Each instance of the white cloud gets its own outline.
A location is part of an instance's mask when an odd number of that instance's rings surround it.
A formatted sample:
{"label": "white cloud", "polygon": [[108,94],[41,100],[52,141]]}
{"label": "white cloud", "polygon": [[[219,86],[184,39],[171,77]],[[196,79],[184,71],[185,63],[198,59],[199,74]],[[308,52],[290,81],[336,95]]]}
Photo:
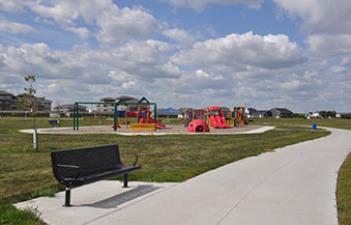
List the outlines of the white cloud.
{"label": "white cloud", "polygon": [[[325,108],[343,110],[350,110],[351,75],[350,70],[350,33],[348,24],[349,18],[346,2],[339,0],[343,8],[337,13],[341,6],[332,4],[326,0],[317,1],[307,0],[301,1],[275,0],[287,13],[291,17],[298,17],[310,51],[305,51],[283,34],[258,35],[251,32],[240,34],[232,34],[207,40],[198,32],[168,25],[158,20],[146,9],[139,7],[120,7],[110,0],[95,1],[91,0],[78,1],[62,0],[38,1],[34,0],[20,1],[10,0],[6,1],[0,0],[0,10],[20,16],[19,12],[39,18],[36,23],[46,21],[45,25],[56,29],[55,34],[66,35],[65,29],[88,41],[69,50],[59,50],[45,43],[25,44],[14,34],[25,29],[6,30],[14,33],[3,35],[18,40],[13,46],[8,42],[0,43],[0,88],[18,93],[23,91],[23,75],[30,73],[37,74],[39,95],[44,95],[62,103],[80,100],[97,100],[101,97],[125,94],[137,96],[145,95],[162,106],[182,106],[203,107],[213,104],[232,106],[246,103],[257,108],[270,108],[274,106],[285,106],[298,111],[314,110]],[[189,7],[199,11],[209,4],[247,4],[254,7],[260,4],[259,0],[245,1],[241,0],[231,1],[180,1],[172,3],[177,7]],[[167,41],[155,40],[159,36]],[[52,44],[52,39],[42,39]],[[101,43],[95,44],[93,37]],[[330,7],[330,14],[325,12]]]}
{"label": "white cloud", "polygon": [[226,5],[233,4],[243,4],[256,8],[260,6],[261,0],[170,0],[171,4],[175,6],[176,7],[184,7],[193,9],[197,11],[200,11],[204,9],[207,5],[212,4],[222,4]]}
{"label": "white cloud", "polygon": [[292,81],[288,81],[280,84],[280,87],[284,90],[288,91],[295,90],[300,87],[301,87],[302,83],[301,81],[297,80],[290,80]]}
{"label": "white cloud", "polygon": [[[147,37],[160,31],[162,23],[156,19],[148,12],[142,8],[130,8],[126,7],[122,8],[118,7],[112,0],[105,0],[97,1],[93,0],[75,1],[66,0],[40,1],[35,1],[31,0],[25,1],[20,1],[8,0],[8,3],[1,1],[0,6],[5,6],[0,10],[12,12],[20,10],[29,9],[43,19],[52,19],[55,23],[59,25],[64,29],[74,33],[84,39],[86,39],[89,35],[88,29],[84,26],[90,25],[96,26],[98,31],[96,34],[97,39],[104,44],[117,44],[124,41],[132,39],[141,39]],[[83,20],[84,24],[80,24]]]}
{"label": "white cloud", "polygon": [[350,54],[351,52],[351,33],[349,34],[313,34],[308,36],[306,41],[309,45],[310,49],[314,52],[322,52],[325,54],[333,55],[342,54]]}
{"label": "white cloud", "polygon": [[3,11],[14,12],[18,12],[23,10],[23,5],[21,1],[22,0],[0,0],[0,10]]}
{"label": "white cloud", "polygon": [[[251,66],[237,64],[219,65],[210,62],[205,65],[189,65],[186,70],[181,69],[187,64],[175,64],[171,60],[174,49],[172,45],[164,42],[153,40],[129,42],[117,47],[90,49],[85,46],[78,46],[69,51],[52,50],[48,45],[42,43],[32,44],[23,44],[17,47],[4,46],[0,52],[0,88],[18,93],[23,90],[23,74],[32,73],[38,76],[38,93],[61,103],[68,103],[79,100],[97,100],[103,96],[126,94],[138,96],[146,96],[155,101],[161,106],[172,106],[177,107],[184,106],[203,107],[213,104],[217,104],[230,106],[247,103],[258,108],[269,108],[275,106],[285,106],[299,111],[319,109],[323,106],[327,108],[337,107],[341,110],[347,110],[347,104],[342,103],[348,99],[347,94],[351,89],[349,83],[351,75],[343,65],[336,67],[330,68],[330,62],[320,61],[314,61],[294,67],[272,68],[262,68],[259,60],[250,61]],[[240,42],[242,47],[261,54],[262,48],[255,42],[248,41],[244,44]],[[231,41],[227,41],[224,46],[231,46]],[[276,50],[269,48],[276,54],[282,54]],[[224,53],[214,54],[216,58]],[[225,49],[222,44],[219,49]],[[347,96],[338,99],[337,96]]]}
{"label": "white cloud", "polygon": [[202,42],[195,43],[191,49],[182,51],[173,57],[172,60],[176,63],[183,65],[192,65],[197,67],[220,66],[233,67],[238,68],[238,63],[242,67],[249,66],[274,69],[290,67],[306,61],[306,58],[302,56],[302,52],[296,43],[290,42],[288,37],[284,35],[268,35],[264,36],[256,35],[251,32],[241,34],[231,34],[223,38],[213,39]]}
{"label": "white cloud", "polygon": [[[338,1],[330,0],[274,0],[278,6],[282,8],[291,17],[297,17],[302,20],[301,29],[302,32],[307,35],[307,43],[310,44],[311,50],[318,53],[337,54],[346,52],[351,54],[351,45],[349,39],[351,35],[351,2],[348,0],[336,0]],[[335,51],[332,50],[335,46]]]}
{"label": "white cloud", "polygon": [[340,65],[344,66],[351,65],[351,56],[345,56],[347,57],[343,57],[340,62]]}
{"label": "white cloud", "polygon": [[192,44],[197,38],[198,35],[188,32],[182,29],[175,28],[171,28],[163,31],[163,35],[164,35],[170,39],[175,41],[181,44],[186,45]]}
{"label": "white cloud", "polygon": [[131,39],[142,37],[144,38],[151,35],[160,30],[161,24],[150,14],[146,12],[141,9],[135,9],[125,8],[121,9],[114,7],[109,10],[104,12],[96,18],[96,22],[100,29],[100,31],[97,36],[101,42],[109,44],[119,42],[126,40]]}
{"label": "white cloud", "polygon": [[48,4],[44,3],[45,2],[36,1],[28,5],[31,10],[42,17],[47,18],[51,18],[55,21],[60,24],[69,25],[73,25],[75,20],[79,17],[79,7],[77,7],[79,3],[75,1],[52,1]]}
{"label": "white cloud", "polygon": [[85,27],[71,27],[69,26],[65,28],[67,30],[78,35],[81,39],[87,39],[90,35],[90,31]]}
{"label": "white cloud", "polygon": [[31,26],[24,24],[10,21],[6,20],[0,19],[0,32],[6,32],[15,34],[22,33],[28,33],[34,31],[34,30]]}
{"label": "white cloud", "polygon": [[[80,99],[85,98],[84,94],[80,92],[80,87],[84,87],[90,89],[90,93],[87,97],[96,99],[96,94],[112,89],[110,93],[123,92],[129,94],[133,92],[145,95],[147,91],[152,90],[154,86],[146,90],[140,87],[146,86],[158,80],[175,79],[181,75],[178,67],[171,63],[163,54],[167,54],[170,49],[167,43],[153,40],[148,40],[144,41],[127,43],[119,47],[109,48],[102,48],[93,50],[85,47],[77,47],[70,51],[51,50],[48,45],[43,43],[29,44],[23,44],[18,47],[4,47],[0,53],[0,76],[6,82],[11,82],[15,76],[19,81],[26,73],[32,73],[37,75],[39,81],[48,85],[59,82],[63,85],[69,84],[73,88],[69,91]],[[42,93],[48,94],[48,97],[52,97],[54,93],[48,92],[51,90],[41,89]],[[56,90],[58,95],[54,97],[59,97],[59,90]],[[64,97],[68,99],[72,95]],[[108,95],[109,91],[104,94]]]}

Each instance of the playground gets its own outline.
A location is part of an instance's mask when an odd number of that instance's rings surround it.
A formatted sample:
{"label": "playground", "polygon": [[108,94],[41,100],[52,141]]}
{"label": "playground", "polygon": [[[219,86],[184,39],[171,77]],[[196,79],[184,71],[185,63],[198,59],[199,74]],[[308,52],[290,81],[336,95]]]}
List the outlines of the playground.
{"label": "playground", "polygon": [[[217,129],[211,129],[210,132],[189,132],[185,129],[183,125],[167,125],[165,129],[149,130],[138,130],[136,131],[129,128],[123,127],[120,128],[115,131],[108,125],[103,126],[81,126],[79,130],[74,130],[70,127],[50,128],[42,128],[38,129],[38,134],[68,134],[72,135],[85,134],[113,134],[130,136],[137,135],[200,135],[204,134],[207,135],[222,135],[239,134],[262,133],[266,131],[270,130],[274,128],[273,126],[267,126],[251,125],[239,128]],[[32,133],[32,129],[24,129],[19,131],[23,133]]]}
{"label": "playground", "polygon": [[[176,124],[164,124],[158,117],[157,103],[149,101],[145,96],[140,99],[132,102],[124,99],[113,100],[101,102],[75,102],[72,115],[72,128],[68,127],[60,127],[59,120],[50,120],[49,122],[54,128],[39,129],[38,132],[42,134],[108,134],[131,135],[167,135],[190,134],[233,134],[260,133],[272,129],[272,127],[267,127],[253,126],[249,125],[245,107],[234,107],[232,111],[229,108],[217,106],[209,106],[205,108],[197,109],[188,108],[179,114],[182,117],[178,119]],[[102,108],[105,115],[112,115],[113,120],[110,125],[85,127],[80,125],[82,120],[87,119],[88,114],[81,110],[81,106],[88,106],[92,107]],[[31,133],[31,130],[20,130],[24,133]],[[96,117],[100,112],[96,111],[94,115]],[[111,114],[105,114],[106,110]]]}

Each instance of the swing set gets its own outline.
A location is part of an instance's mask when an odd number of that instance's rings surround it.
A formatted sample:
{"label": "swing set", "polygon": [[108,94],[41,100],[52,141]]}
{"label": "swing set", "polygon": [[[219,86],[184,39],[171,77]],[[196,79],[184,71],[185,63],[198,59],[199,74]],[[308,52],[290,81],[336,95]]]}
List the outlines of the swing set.
{"label": "swing set", "polygon": [[[132,123],[130,127],[132,130],[149,129],[153,127],[161,129],[165,127],[157,119],[157,104],[149,101],[146,97],[142,97],[137,103],[129,103],[125,100],[121,99],[115,102],[110,103],[102,102],[75,102],[73,112],[73,130],[79,130],[80,122],[80,118],[79,105],[108,105],[113,106],[113,130],[117,132],[117,128],[120,128],[120,118],[124,116],[125,126],[128,129],[129,122],[127,117],[137,117],[137,123]],[[125,107],[125,110],[117,110],[122,107]],[[151,108],[154,110],[151,113]],[[135,110],[128,110],[133,108]]]}

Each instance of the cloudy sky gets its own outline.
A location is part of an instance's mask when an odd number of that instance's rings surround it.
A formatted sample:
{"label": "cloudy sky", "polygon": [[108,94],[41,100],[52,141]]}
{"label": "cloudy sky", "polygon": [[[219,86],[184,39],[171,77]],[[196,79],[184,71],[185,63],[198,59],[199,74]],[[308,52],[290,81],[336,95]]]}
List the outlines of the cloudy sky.
{"label": "cloudy sky", "polygon": [[351,111],[351,0],[345,0],[98,0],[0,0],[0,90],[6,90],[17,94],[23,91],[23,75],[34,74],[38,77],[37,86],[39,95],[52,99],[55,103],[70,103],[80,100],[98,100],[104,96],[132,95],[137,97],[146,96],[163,107],[223,105],[229,106],[244,105],[261,109],[276,107],[287,107],[299,112],[304,112],[322,109],[331,109],[339,111]]}

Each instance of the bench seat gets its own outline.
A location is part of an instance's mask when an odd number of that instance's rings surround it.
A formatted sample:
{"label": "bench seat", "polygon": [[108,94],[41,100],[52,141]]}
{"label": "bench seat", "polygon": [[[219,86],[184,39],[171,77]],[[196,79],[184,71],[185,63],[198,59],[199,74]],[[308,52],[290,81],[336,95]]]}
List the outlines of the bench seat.
{"label": "bench seat", "polygon": [[121,168],[111,170],[93,174],[92,175],[88,175],[75,177],[70,177],[62,178],[60,182],[66,186],[74,187],[79,186],[80,186],[84,184],[90,183],[104,179],[109,177],[121,175],[142,168],[139,166],[128,165]]}

